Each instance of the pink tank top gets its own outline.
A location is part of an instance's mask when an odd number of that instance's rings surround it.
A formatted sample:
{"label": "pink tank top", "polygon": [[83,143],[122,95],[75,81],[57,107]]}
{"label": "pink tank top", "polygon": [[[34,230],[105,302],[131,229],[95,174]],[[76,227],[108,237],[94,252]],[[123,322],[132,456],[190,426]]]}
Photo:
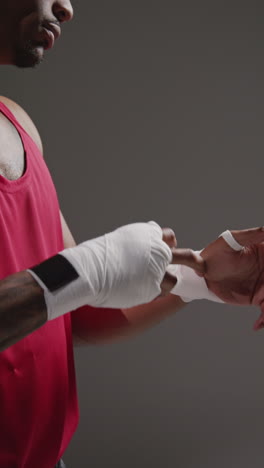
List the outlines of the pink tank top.
{"label": "pink tank top", "polygon": [[[53,468],[64,452],[77,426],[79,418],[71,329],[71,315],[67,314],[49,322],[0,354],[0,468]],[[0,102],[0,111],[13,123],[20,135],[25,151],[26,170],[21,178],[12,181],[0,176],[0,279],[30,267],[57,253],[64,248],[57,195],[50,173],[38,148],[5,105]]]}

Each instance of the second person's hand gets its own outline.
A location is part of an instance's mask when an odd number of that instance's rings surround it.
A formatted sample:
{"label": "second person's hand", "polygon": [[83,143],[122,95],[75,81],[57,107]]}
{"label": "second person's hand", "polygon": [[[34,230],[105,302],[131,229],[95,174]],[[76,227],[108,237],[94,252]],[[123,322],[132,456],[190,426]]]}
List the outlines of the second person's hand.
{"label": "second person's hand", "polygon": [[243,305],[251,304],[259,306],[261,310],[260,318],[255,322],[254,331],[264,327],[264,227],[244,230],[236,230],[230,231],[233,237],[243,248],[239,251],[233,250],[221,236],[205,248],[201,253],[202,258],[206,261],[206,272],[204,276],[209,289],[225,302],[230,304]]}

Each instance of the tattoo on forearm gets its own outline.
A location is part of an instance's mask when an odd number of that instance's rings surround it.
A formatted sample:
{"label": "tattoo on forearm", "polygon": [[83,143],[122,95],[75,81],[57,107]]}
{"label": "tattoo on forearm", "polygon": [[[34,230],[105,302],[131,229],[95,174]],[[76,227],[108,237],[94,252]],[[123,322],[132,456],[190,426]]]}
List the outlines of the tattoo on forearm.
{"label": "tattoo on forearm", "polygon": [[43,290],[28,272],[22,271],[6,278],[0,281],[0,351],[2,351],[43,325],[47,320],[47,310]]}

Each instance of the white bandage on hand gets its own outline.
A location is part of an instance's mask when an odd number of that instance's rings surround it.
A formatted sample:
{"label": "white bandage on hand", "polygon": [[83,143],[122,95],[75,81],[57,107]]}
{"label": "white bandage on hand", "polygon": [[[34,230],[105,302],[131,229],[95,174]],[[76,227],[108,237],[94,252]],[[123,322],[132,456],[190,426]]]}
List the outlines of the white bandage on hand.
{"label": "white bandage on hand", "polygon": [[223,238],[226,242],[232,249],[236,251],[240,251],[243,250],[244,247],[237,242],[230,231],[228,230],[224,231],[219,237],[223,237]]}
{"label": "white bandage on hand", "polygon": [[[171,291],[171,293],[180,296],[184,302],[189,302],[196,299],[205,299],[216,302],[223,303],[225,302],[208,289],[206,282],[204,278],[197,275],[193,269],[183,265],[169,265],[166,270],[177,278],[177,283]],[[234,238],[232,234],[229,230],[225,230],[219,237],[223,237],[227,244],[234,250],[239,251],[243,250],[243,246],[240,245]],[[199,255],[202,251],[196,251]]]}
{"label": "white bandage on hand", "polygon": [[[171,264],[167,267],[167,271],[173,275],[177,278],[177,283],[169,293],[177,295],[185,302],[191,302],[192,300],[203,299],[207,299],[212,301],[217,302],[223,303],[223,301],[211,291],[208,288],[206,282],[204,278],[197,275],[195,271],[191,268],[184,265]],[[200,254],[202,251],[196,251],[194,252]]]}
{"label": "white bandage on hand", "polygon": [[172,251],[162,239],[162,230],[158,224],[152,221],[148,223],[137,223],[125,226],[98,238],[84,242],[75,247],[64,250],[58,253],[64,256],[72,265],[80,276],[67,285],[51,293],[33,271],[27,269],[43,288],[48,312],[48,321],[86,304],[97,307],[127,308],[151,301],[161,293],[161,283],[168,265],[172,259]]}

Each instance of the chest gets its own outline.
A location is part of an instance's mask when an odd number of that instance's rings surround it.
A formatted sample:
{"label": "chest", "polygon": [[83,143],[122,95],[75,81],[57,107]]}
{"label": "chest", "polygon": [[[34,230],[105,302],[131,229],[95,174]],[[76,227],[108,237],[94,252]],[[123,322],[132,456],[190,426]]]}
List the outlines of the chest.
{"label": "chest", "polygon": [[4,115],[0,113],[0,175],[10,180],[16,180],[22,176],[25,170],[25,161],[24,148],[19,134],[15,127],[12,124]]}

